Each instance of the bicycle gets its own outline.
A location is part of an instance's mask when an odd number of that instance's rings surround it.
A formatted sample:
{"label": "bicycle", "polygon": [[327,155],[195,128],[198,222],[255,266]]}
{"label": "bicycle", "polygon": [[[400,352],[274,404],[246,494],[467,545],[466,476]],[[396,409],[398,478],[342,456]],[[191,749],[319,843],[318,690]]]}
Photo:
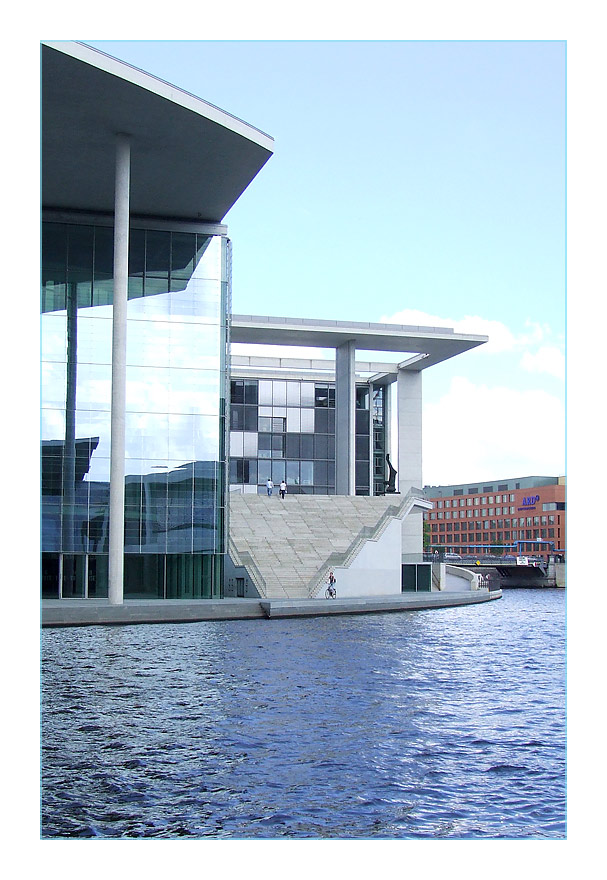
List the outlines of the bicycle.
{"label": "bicycle", "polygon": [[325,598],[328,599],[335,599],[336,597],[336,591],[335,587],[331,584],[329,584],[325,592]]}

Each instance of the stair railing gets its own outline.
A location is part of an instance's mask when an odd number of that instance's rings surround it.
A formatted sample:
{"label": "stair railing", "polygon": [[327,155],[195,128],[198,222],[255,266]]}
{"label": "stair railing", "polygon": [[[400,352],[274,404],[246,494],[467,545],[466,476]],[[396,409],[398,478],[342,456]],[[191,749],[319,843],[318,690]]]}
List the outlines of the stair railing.
{"label": "stair railing", "polygon": [[385,509],[375,526],[363,526],[359,532],[344,552],[334,552],[330,554],[322,565],[307,583],[307,593],[310,598],[314,598],[326,580],[331,569],[336,568],[348,568],[362,546],[366,541],[377,541],[381,536],[391,521],[395,519],[402,520],[420,500],[427,501],[421,489],[411,488],[398,504],[391,505]]}

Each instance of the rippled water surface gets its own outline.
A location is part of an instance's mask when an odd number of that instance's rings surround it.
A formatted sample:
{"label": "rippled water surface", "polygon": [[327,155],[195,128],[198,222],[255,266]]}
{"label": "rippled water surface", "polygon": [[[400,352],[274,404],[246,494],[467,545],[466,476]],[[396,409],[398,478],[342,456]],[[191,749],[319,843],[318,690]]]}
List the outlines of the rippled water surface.
{"label": "rippled water surface", "polygon": [[565,592],[557,590],[510,590],[499,600],[477,606],[386,614],[289,620],[256,620],[42,630],[42,837],[161,838],[565,838]]}

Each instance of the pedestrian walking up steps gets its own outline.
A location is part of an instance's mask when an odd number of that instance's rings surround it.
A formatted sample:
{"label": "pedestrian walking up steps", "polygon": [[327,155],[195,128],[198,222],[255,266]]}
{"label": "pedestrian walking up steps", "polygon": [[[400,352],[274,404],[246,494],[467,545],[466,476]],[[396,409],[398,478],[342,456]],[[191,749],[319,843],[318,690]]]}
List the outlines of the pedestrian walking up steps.
{"label": "pedestrian walking up steps", "polygon": [[428,503],[420,489],[412,489],[407,494],[372,497],[356,496],[333,496],[287,495],[283,500],[276,494],[272,496],[234,493],[230,494],[229,553],[234,565],[245,567],[261,597],[271,599],[304,599],[316,597],[322,589],[330,568],[349,566],[367,541],[377,541],[392,519],[402,520],[416,506],[427,509]]}

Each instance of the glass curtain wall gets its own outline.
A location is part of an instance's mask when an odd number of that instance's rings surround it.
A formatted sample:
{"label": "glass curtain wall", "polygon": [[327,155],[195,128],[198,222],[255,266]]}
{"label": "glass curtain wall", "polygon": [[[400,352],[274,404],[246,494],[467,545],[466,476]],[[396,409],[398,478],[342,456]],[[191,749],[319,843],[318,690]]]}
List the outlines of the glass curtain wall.
{"label": "glass curtain wall", "polygon": [[[125,481],[125,598],[182,598],[221,596],[222,558],[225,548],[226,447],[225,436],[229,243],[226,237],[198,232],[131,228],[127,322],[126,476]],[[42,485],[42,588],[44,597],[107,597],[113,265],[113,229],[108,226],[44,222],[42,234],[41,423]]]}
{"label": "glass curtain wall", "polygon": [[[285,480],[290,494],[335,494],[335,384],[293,379],[254,379],[241,378],[230,380],[230,491],[263,493],[269,477],[275,485]],[[368,495],[370,484],[370,457],[369,386],[356,386],[356,493]]]}
{"label": "glass curtain wall", "polygon": [[373,442],[373,469],[374,495],[385,495],[386,477],[386,417],[385,396],[387,388],[380,386],[372,389],[372,420]]}

